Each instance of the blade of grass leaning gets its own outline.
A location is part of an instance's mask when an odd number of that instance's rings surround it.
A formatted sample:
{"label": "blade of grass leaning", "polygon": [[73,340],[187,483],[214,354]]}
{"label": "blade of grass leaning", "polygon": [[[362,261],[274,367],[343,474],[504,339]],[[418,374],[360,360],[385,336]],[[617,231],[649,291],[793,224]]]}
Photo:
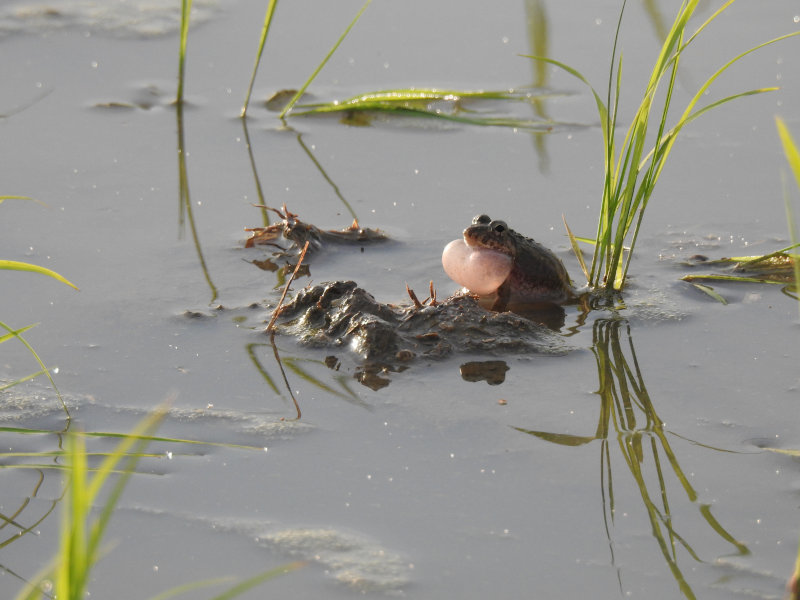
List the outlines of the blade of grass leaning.
{"label": "blade of grass leaning", "polygon": [[31,329],[38,324],[32,324],[16,330],[14,330],[0,337],[0,343],[4,342],[19,336],[20,334],[25,332]]}
{"label": "blade of grass leaning", "polygon": [[578,239],[573,234],[567,223],[564,214],[562,218],[573,252],[577,258],[582,271],[589,282],[589,274],[581,251],[578,245]]}
{"label": "blade of grass leaning", "polygon": [[8,383],[0,386],[0,392],[8,389],[25,382],[33,379],[48,372],[48,369],[43,369]]}
{"label": "blade of grass leaning", "polygon": [[788,130],[782,118],[776,116],[776,125],[786,158],[797,183],[798,189],[800,189],[800,151]]}
{"label": "blade of grass leaning", "polygon": [[6,260],[0,260],[0,270],[10,270],[37,273],[51,277],[77,290],[79,289],[77,286],[56,272],[41,266],[18,261]]}
{"label": "blade of grass leaning", "polygon": [[706,294],[723,305],[727,305],[728,301],[711,287],[698,283],[691,282],[691,285],[696,289]]}
{"label": "blade of grass leaning", "polygon": [[263,26],[253,70],[246,95],[244,104],[240,114],[241,118],[246,118],[246,116],[256,77],[272,20],[275,9],[277,5],[277,0],[270,0],[266,11],[264,24]]}
{"label": "blade of grass leaning", "polygon": [[[796,182],[798,190],[800,190],[800,151],[784,122],[781,118],[776,117],[776,125],[786,158]],[[798,223],[795,218],[790,196],[784,184],[784,192],[787,223],[789,228],[790,238],[795,248],[798,244],[798,236],[797,229]],[[794,290],[800,290],[800,260],[795,256],[792,261],[794,276]],[[795,578],[800,577],[800,555],[798,555],[798,564],[795,570]]]}
{"label": "blade of grass leaning", "polygon": [[310,84],[315,78],[338,48],[350,31],[360,18],[372,0],[367,0],[341,35],[328,53],[306,81],[279,114],[278,118],[283,120],[286,115],[292,108],[303,94]]}
{"label": "blade of grass leaning", "polygon": [[37,362],[44,373],[47,377],[50,383],[57,395],[68,420],[71,418],[66,405],[50,372],[31,345],[20,335],[18,331],[23,331],[33,326],[33,325],[27,327],[22,330],[14,330],[0,320],[0,328],[5,329],[8,333],[20,341],[28,350]]}

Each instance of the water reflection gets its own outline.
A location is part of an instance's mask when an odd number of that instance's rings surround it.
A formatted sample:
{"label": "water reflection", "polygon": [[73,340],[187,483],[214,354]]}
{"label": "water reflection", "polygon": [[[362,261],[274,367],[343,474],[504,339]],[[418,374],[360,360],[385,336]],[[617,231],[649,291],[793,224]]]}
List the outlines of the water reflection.
{"label": "water reflection", "polygon": [[[31,490],[28,495],[23,497],[18,507],[12,512],[0,511],[0,550],[31,533],[36,536],[38,527],[55,509],[66,491],[65,486],[58,497],[50,499],[40,497],[39,492],[45,480],[45,472],[39,468],[32,471],[36,477]],[[20,582],[26,584],[30,583],[24,576],[0,562],[0,569]],[[31,504],[34,498],[42,514],[33,516],[33,521],[30,514],[22,515],[35,510]],[[6,505],[7,499],[3,500],[2,506]]]}
{"label": "water reflection", "polygon": [[[336,357],[329,356],[322,360],[290,355],[285,351],[280,350],[275,342],[274,335],[269,335],[268,342],[258,343],[251,343],[246,346],[246,351],[251,361],[271,391],[286,402],[287,398],[280,390],[269,370],[259,356],[259,348],[270,349],[275,368],[281,375],[281,379],[296,412],[295,419],[300,419],[302,414],[301,408],[292,391],[292,386],[287,371],[296,378],[300,379],[318,389],[362,408],[369,408],[368,404],[363,401],[350,387],[350,377],[343,373],[339,373],[340,363]],[[323,380],[332,379],[336,386],[330,385]],[[355,377],[360,380],[357,372]]]}
{"label": "water reflection", "polygon": [[490,385],[499,385],[505,381],[505,375],[509,368],[506,362],[501,360],[493,360],[489,361],[473,361],[464,363],[460,367],[460,373],[463,380],[470,382],[476,382],[485,381]]}
{"label": "water reflection", "polygon": [[[545,57],[549,56],[549,27],[544,0],[525,0],[525,8],[530,55]],[[540,172],[545,173],[549,170],[550,158],[547,151],[547,136],[532,131],[531,135],[538,160]],[[534,88],[545,89],[549,84],[549,71],[548,66],[544,61],[536,60],[530,60],[533,71],[532,83]],[[534,114],[543,121],[552,121],[551,117],[547,111],[545,103],[545,96],[533,94],[530,101]]]}
{"label": "water reflection", "polygon": [[[601,462],[600,476],[603,518],[611,556],[611,563],[616,566],[613,532],[619,499],[614,492],[612,473],[612,460],[621,456],[639,491],[656,542],[671,573],[685,597],[695,598],[679,563],[678,548],[682,547],[695,561],[702,562],[686,536],[679,531],[690,527],[673,521],[673,508],[679,501],[686,501],[695,506],[704,524],[719,537],[732,546],[736,555],[750,554],[748,548],[732,536],[712,514],[710,505],[698,503],[698,494],[681,467],[647,389],[638,362],[628,322],[621,317],[599,319],[594,323],[592,350],[596,359],[599,385],[597,392],[601,399],[598,425],[594,434],[587,436],[522,429],[518,430],[549,442],[567,446],[578,446],[599,441]],[[676,498],[667,484],[667,476],[671,470],[683,491],[683,496]],[[695,535],[709,533],[706,528],[688,532]],[[617,566],[621,592],[621,572]]]}
{"label": "water reflection", "polygon": [[175,104],[176,112],[178,139],[178,160],[179,182],[179,232],[182,236],[187,222],[188,222],[194,243],[203,273],[211,292],[210,304],[218,298],[218,291],[211,278],[202,250],[193,215],[189,187],[185,147],[183,111],[183,102]]}

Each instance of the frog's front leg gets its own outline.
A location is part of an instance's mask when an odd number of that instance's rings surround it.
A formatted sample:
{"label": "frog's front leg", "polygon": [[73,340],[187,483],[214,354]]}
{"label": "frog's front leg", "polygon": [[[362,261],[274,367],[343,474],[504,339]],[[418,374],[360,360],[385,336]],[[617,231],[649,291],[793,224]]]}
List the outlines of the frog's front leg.
{"label": "frog's front leg", "polygon": [[511,289],[510,278],[507,278],[496,291],[497,296],[491,307],[491,311],[502,312],[506,311],[511,294]]}

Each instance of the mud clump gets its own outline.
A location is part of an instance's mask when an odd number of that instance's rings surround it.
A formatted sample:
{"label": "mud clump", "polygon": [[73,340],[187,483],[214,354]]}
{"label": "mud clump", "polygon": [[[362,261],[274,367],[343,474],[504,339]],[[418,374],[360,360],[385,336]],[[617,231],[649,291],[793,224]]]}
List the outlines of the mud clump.
{"label": "mud clump", "polygon": [[461,353],[476,353],[498,355],[535,353],[553,355],[565,354],[571,350],[561,336],[544,326],[510,312],[496,313],[481,307],[473,296],[457,294],[437,303],[420,307],[380,303],[370,294],[352,281],[335,281],[308,287],[298,292],[292,301],[283,307],[277,326],[278,333],[294,336],[303,344],[314,347],[348,348],[366,363],[399,366],[418,358],[438,359]]}

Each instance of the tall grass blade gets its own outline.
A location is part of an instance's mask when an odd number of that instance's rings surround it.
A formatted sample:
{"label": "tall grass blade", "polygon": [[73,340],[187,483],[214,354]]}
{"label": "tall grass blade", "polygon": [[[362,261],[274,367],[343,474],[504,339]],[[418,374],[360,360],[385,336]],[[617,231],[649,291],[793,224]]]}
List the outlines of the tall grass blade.
{"label": "tall grass blade", "polygon": [[247,113],[257,73],[272,20],[275,9],[277,5],[277,0],[270,0],[266,11],[264,24],[259,42],[255,63],[249,84],[241,114],[241,118],[246,118]]}
{"label": "tall grass blade", "polygon": [[362,7],[341,35],[328,53],[306,81],[279,114],[279,118],[283,120],[286,115],[292,108],[303,94],[310,84],[315,78],[338,48],[350,31],[360,18],[372,0],[367,0]]}
{"label": "tall grass blade", "polygon": [[180,30],[179,53],[179,65],[178,84],[176,102],[178,105],[182,105],[184,98],[185,64],[186,60],[186,52],[192,0],[181,0],[181,19]]}

